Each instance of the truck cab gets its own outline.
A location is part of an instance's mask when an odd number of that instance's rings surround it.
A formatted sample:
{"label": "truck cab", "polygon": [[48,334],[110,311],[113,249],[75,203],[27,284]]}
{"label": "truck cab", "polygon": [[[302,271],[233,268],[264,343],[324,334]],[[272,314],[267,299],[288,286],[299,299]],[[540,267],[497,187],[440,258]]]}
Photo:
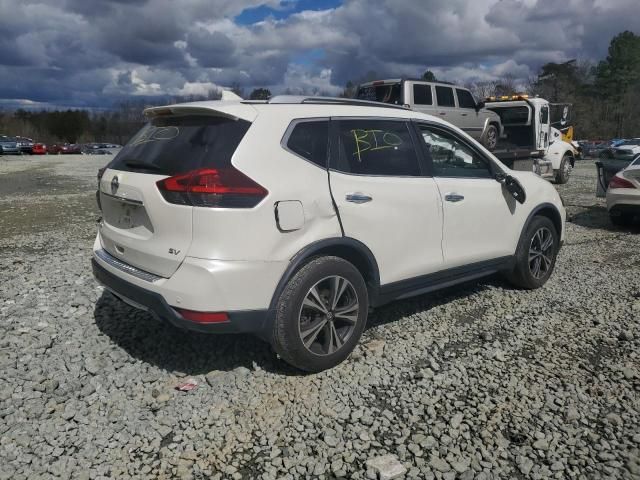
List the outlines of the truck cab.
{"label": "truck cab", "polygon": [[[575,162],[576,152],[572,144],[563,140],[562,132],[556,126],[565,127],[568,120],[569,106],[565,104],[552,104],[547,100],[540,98],[530,98],[525,95],[512,95],[514,96],[489,97],[484,106],[499,116],[504,130],[504,134],[493,153],[504,163],[515,169],[531,169],[542,177],[553,179],[558,183],[566,183]],[[555,121],[553,112],[559,112],[559,118]]]}
{"label": "truck cab", "polygon": [[356,96],[359,99],[407,106],[413,110],[432,115],[442,119],[458,127],[479,141],[492,152],[497,147],[499,138],[502,134],[502,128],[499,116],[493,112],[483,107],[482,103],[478,103],[468,89],[447,83],[408,79],[389,79],[369,82],[359,85]]}

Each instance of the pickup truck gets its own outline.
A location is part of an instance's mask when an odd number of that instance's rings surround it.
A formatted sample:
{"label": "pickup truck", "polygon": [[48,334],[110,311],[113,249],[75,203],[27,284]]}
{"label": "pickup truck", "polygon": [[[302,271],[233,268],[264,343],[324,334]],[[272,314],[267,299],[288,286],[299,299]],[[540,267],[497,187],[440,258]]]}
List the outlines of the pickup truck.
{"label": "pickup truck", "polygon": [[500,118],[497,114],[483,107],[483,103],[476,101],[472,94],[468,89],[451,84],[413,79],[388,79],[368,82],[359,85],[356,94],[356,99],[367,100],[406,106],[414,110],[441,118],[458,127],[482,143],[488,150],[492,151],[497,147],[498,141],[503,133]]}

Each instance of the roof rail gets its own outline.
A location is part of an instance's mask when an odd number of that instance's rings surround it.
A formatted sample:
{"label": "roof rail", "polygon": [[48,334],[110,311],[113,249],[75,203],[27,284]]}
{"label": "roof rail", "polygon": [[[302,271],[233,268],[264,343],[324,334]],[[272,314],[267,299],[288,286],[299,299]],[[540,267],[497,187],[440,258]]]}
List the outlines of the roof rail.
{"label": "roof rail", "polygon": [[337,97],[307,96],[279,95],[270,98],[266,103],[273,104],[307,104],[330,105],[370,106],[368,107],[389,108],[406,110],[409,108],[401,105],[388,104],[380,102],[371,101]]}

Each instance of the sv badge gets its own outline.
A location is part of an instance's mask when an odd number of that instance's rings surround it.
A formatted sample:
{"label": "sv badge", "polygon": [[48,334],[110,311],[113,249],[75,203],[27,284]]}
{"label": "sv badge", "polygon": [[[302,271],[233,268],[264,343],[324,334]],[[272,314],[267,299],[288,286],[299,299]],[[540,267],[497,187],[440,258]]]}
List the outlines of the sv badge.
{"label": "sv badge", "polygon": [[168,253],[174,255],[178,255],[180,252],[181,251],[173,248],[169,248]]}

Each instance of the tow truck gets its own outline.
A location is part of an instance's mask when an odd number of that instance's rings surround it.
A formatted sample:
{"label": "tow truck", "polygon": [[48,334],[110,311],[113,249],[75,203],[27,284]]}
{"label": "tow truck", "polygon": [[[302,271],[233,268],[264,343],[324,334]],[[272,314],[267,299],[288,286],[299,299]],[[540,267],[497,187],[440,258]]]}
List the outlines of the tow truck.
{"label": "tow truck", "polygon": [[500,117],[504,133],[498,141],[496,148],[492,153],[510,168],[517,170],[532,170],[544,178],[563,184],[568,182],[571,171],[579,154],[565,133],[572,132],[569,122],[570,104],[553,104],[543,98],[533,97],[523,94],[496,97],[488,97],[484,103],[484,107],[494,112]]}

